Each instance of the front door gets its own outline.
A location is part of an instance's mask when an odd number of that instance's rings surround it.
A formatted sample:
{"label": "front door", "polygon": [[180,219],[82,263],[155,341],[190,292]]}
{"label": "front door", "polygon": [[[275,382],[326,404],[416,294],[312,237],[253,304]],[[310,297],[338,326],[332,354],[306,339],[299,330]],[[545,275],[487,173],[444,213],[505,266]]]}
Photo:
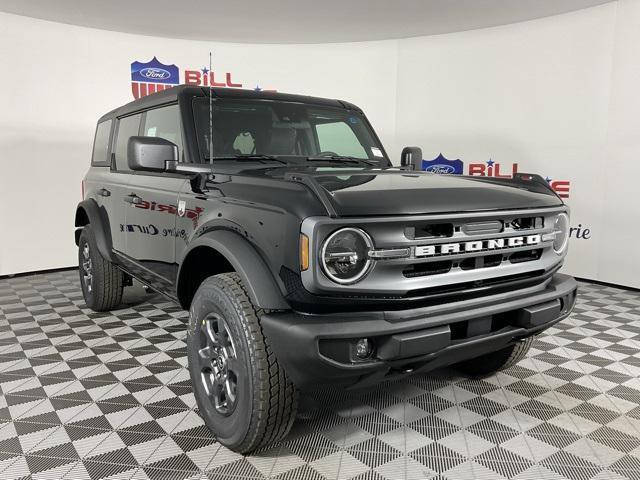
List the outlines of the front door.
{"label": "front door", "polygon": [[165,174],[155,174],[140,173],[132,176],[127,193],[139,199],[126,212],[126,253],[138,268],[134,273],[153,287],[163,291],[171,291],[177,274],[177,268],[175,256],[176,228],[176,218],[178,211],[178,194],[188,180],[183,176],[169,176]]}
{"label": "front door", "polygon": [[[178,196],[184,185],[189,180],[183,175],[166,173],[136,172],[131,176],[127,193],[134,202],[126,210],[126,254],[136,266],[135,274],[155,288],[167,292],[172,292],[177,274],[177,266],[175,257],[176,227],[176,218],[178,214]],[[141,135],[164,138],[176,144],[182,159],[182,139],[178,105],[171,105],[150,110],[143,113]]]}

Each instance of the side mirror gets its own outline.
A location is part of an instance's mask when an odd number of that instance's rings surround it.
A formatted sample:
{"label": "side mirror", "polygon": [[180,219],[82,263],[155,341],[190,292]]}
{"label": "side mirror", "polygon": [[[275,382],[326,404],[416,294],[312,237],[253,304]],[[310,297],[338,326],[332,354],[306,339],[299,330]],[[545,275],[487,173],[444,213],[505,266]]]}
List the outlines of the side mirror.
{"label": "side mirror", "polygon": [[407,166],[414,170],[421,170],[422,168],[421,161],[422,163],[422,152],[421,148],[417,147],[406,147],[402,149],[401,158],[401,166]]}
{"label": "side mirror", "polygon": [[165,139],[159,137],[139,136],[133,136],[128,139],[127,152],[128,165],[131,170],[152,171],[165,171],[165,161],[178,161],[178,147],[173,143]]}

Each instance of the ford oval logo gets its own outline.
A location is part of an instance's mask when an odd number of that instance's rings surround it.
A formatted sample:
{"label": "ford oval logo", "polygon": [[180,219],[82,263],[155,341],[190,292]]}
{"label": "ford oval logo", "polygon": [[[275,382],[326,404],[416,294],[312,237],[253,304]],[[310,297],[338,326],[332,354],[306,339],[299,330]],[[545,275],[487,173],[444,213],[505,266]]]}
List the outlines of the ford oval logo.
{"label": "ford oval logo", "polygon": [[449,165],[439,164],[435,164],[437,165],[432,165],[426,168],[426,171],[433,173],[440,174],[452,174],[455,172],[455,168],[453,166]]}
{"label": "ford oval logo", "polygon": [[167,79],[171,76],[170,72],[164,69],[155,67],[147,67],[140,70],[140,75],[149,79],[159,80],[163,80]]}

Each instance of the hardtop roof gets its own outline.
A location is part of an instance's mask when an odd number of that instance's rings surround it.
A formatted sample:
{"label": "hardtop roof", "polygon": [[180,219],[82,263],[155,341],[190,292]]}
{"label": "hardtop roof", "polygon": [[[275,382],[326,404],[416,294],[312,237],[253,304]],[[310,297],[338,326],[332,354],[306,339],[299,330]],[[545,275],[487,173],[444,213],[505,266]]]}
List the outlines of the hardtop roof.
{"label": "hardtop roof", "polygon": [[258,91],[254,90],[229,88],[214,88],[184,85],[179,85],[174,87],[152,94],[128,103],[105,114],[100,118],[98,122],[111,118],[124,116],[146,109],[177,101],[179,97],[208,97],[211,91],[214,98],[257,99],[296,102],[337,107],[360,111],[358,107],[348,102],[332,99],[262,90]]}

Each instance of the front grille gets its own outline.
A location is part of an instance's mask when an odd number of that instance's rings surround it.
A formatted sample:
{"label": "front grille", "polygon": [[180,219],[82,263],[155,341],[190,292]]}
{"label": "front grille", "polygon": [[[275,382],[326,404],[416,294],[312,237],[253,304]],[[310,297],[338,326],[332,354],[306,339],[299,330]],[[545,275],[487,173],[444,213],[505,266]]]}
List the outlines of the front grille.
{"label": "front grille", "polygon": [[539,260],[544,249],[537,249],[520,251],[510,254],[480,255],[463,259],[455,262],[450,260],[414,264],[408,268],[403,270],[403,275],[407,278],[414,278],[419,276],[445,274],[450,272],[454,268],[458,268],[464,271],[500,266],[504,262],[509,262],[513,264]]}
{"label": "front grille", "polygon": [[513,229],[518,231],[536,229],[540,229],[544,227],[544,217],[538,216],[534,216],[532,217],[522,217],[511,220],[510,225]]}
{"label": "front grille", "polygon": [[464,223],[461,227],[462,232],[467,235],[471,236],[476,235],[486,235],[500,233],[504,231],[504,223],[499,220],[492,220],[494,221],[476,222],[472,222]]}
{"label": "front grille", "polygon": [[537,249],[531,250],[522,251],[511,254],[508,258],[511,263],[519,263],[539,260],[542,254],[543,249]]}
{"label": "front grille", "polygon": [[434,262],[411,265],[410,268],[403,270],[403,275],[408,278],[411,278],[428,275],[435,275],[448,273],[453,266],[453,262],[449,260],[446,261]]}
{"label": "front grille", "polygon": [[444,277],[457,273],[493,269],[492,276],[500,276],[499,271],[501,267],[538,261],[550,244],[549,239],[542,236],[550,232],[549,221],[546,227],[545,215],[532,215],[524,216],[517,215],[490,219],[464,219],[448,222],[416,222],[403,229],[406,239],[412,244],[410,257],[404,260],[402,276],[407,279]]}
{"label": "front grille", "polygon": [[338,228],[346,226],[358,227],[366,231],[373,240],[374,248],[369,254],[374,264],[368,275],[354,285],[337,285],[325,277],[317,264],[301,275],[304,287],[315,294],[399,296],[409,298],[430,292],[490,285],[509,279],[534,278],[559,266],[563,259],[553,251],[553,219],[564,207],[541,209],[395,217],[329,219],[325,217],[315,217],[305,220],[302,231],[310,238],[312,251],[319,251],[324,239]]}
{"label": "front grille", "polygon": [[478,268],[483,268],[494,267],[500,265],[503,259],[503,255],[499,254],[497,255],[493,255],[481,256],[463,259],[459,264],[459,268],[463,270],[472,270]]}
{"label": "front grille", "polygon": [[[504,284],[508,284],[510,289],[514,282],[522,282],[522,284],[527,286],[539,279],[544,278],[545,270],[537,270],[524,273],[493,278],[488,278],[484,280],[479,280],[471,282],[464,282],[455,284],[432,287],[417,290],[406,296],[408,298],[413,297],[438,295],[445,294],[449,294],[457,292],[464,292],[470,296],[466,298],[474,298],[470,295],[477,289],[484,289],[488,287],[496,287]],[[490,293],[500,293],[500,291],[494,289]]]}
{"label": "front grille", "polygon": [[410,239],[426,239],[445,238],[452,237],[454,233],[454,227],[452,223],[431,223],[427,224],[418,222],[417,223],[406,227],[404,231],[406,237]]}

